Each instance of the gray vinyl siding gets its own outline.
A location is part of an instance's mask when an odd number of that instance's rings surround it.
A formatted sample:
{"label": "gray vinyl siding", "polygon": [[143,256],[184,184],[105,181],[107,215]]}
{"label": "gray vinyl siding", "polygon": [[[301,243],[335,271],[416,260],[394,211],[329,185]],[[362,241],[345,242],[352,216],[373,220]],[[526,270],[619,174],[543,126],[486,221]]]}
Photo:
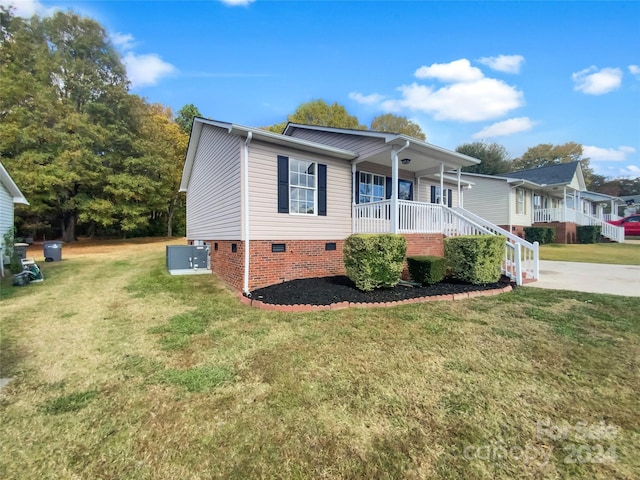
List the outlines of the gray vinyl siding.
{"label": "gray vinyl siding", "polygon": [[492,223],[498,225],[509,225],[509,212],[511,189],[505,180],[470,176],[469,181],[474,182],[473,188],[464,191],[464,208]]}
{"label": "gray vinyl siding", "polygon": [[[320,155],[307,153],[254,141],[249,145],[249,198],[250,220],[250,239],[259,240],[342,240],[351,234],[351,167],[349,161],[332,159]],[[296,159],[317,162],[327,165],[327,216],[322,216],[278,213],[277,155]]]}
{"label": "gray vinyl siding", "polygon": [[[521,187],[511,188],[511,225],[526,226],[531,226],[533,213],[532,214],[533,204],[533,193],[531,190]],[[525,209],[523,214],[517,214],[517,190],[523,189],[524,193]]]}
{"label": "gray vinyl siding", "polygon": [[[418,190],[418,196],[414,196],[414,200],[424,203],[431,203],[431,186],[440,186],[440,181],[428,178],[421,178]],[[452,190],[452,207],[458,207],[458,199],[457,182],[455,185],[445,180],[443,188]],[[464,191],[462,196],[466,195],[466,191]]]}
{"label": "gray vinyl siding", "polygon": [[187,238],[193,240],[237,240],[241,238],[241,157],[242,143],[239,137],[229,134],[226,130],[206,124],[203,128],[187,189]]}
{"label": "gray vinyl siding", "polygon": [[380,138],[364,137],[356,135],[338,133],[334,132],[325,132],[314,130],[309,130],[296,128],[292,131],[291,136],[297,138],[322,144],[358,153],[360,158],[367,158],[375,155],[381,152],[389,151],[389,145],[385,143],[384,139]]}
{"label": "gray vinyl siding", "polygon": [[[14,209],[13,198],[7,189],[0,182],[0,247],[3,247],[4,235],[13,227],[14,221]],[[1,256],[0,261],[2,261]]]}

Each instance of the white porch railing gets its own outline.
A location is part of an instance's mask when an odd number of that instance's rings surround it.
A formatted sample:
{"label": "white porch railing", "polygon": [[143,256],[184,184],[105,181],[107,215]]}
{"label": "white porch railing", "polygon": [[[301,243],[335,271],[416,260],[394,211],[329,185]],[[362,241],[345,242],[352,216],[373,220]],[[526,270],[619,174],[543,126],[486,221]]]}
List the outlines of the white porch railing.
{"label": "white porch railing", "polygon": [[622,218],[616,214],[603,214],[602,218],[603,218],[604,221],[619,220]]}
{"label": "white porch railing", "polygon": [[[501,272],[513,279],[518,285],[522,284],[524,278],[539,279],[539,266],[538,247],[537,243],[532,244],[463,209],[450,209],[445,205],[398,200],[398,217],[399,233],[441,233],[447,236],[472,235],[501,235],[506,238],[504,259]],[[355,205],[353,209],[353,233],[388,233],[393,231],[391,221],[391,200]]]}
{"label": "white porch railing", "polygon": [[616,242],[620,243],[624,243],[624,228],[609,224],[605,219],[600,219],[569,208],[550,208],[546,209],[538,209],[534,210],[534,223],[565,222],[571,222],[580,225],[599,225],[602,229],[602,235]]}

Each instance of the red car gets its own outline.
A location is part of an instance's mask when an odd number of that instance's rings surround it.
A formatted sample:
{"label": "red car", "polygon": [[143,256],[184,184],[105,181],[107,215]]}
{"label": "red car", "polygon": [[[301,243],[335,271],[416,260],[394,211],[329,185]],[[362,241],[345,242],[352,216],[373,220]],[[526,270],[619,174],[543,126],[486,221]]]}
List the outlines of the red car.
{"label": "red car", "polygon": [[624,228],[625,236],[640,236],[640,214],[633,214],[618,220],[607,221],[609,223],[618,226],[623,226]]}

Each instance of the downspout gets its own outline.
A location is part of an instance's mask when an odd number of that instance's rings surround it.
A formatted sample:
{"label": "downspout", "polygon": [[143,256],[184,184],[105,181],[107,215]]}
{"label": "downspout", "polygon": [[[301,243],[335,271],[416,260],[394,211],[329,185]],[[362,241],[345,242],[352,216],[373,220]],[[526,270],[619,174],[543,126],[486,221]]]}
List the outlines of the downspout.
{"label": "downspout", "polygon": [[249,238],[250,231],[249,226],[249,192],[248,169],[249,164],[248,157],[248,146],[252,139],[252,133],[250,130],[244,143],[243,154],[243,163],[242,167],[243,171],[243,197],[244,234],[244,271],[243,294],[248,297],[251,295],[249,289],[249,263],[250,259]]}
{"label": "downspout", "polygon": [[398,188],[398,182],[399,178],[398,171],[398,154],[402,151],[410,146],[410,142],[408,139],[404,146],[397,150],[392,149],[392,192],[391,196],[392,204],[391,213],[392,233],[397,234],[399,230],[399,221]]}

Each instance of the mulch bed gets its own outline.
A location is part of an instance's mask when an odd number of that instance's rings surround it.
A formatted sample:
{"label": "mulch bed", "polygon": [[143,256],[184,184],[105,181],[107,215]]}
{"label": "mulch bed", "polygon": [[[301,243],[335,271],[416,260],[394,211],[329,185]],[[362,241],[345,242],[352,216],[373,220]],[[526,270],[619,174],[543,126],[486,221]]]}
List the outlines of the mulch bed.
{"label": "mulch bed", "polygon": [[480,285],[473,285],[448,278],[437,284],[425,287],[415,287],[399,285],[392,288],[375,290],[371,292],[363,292],[357,289],[352,281],[347,276],[337,276],[333,277],[327,277],[292,280],[252,291],[251,298],[267,304],[282,305],[294,305],[298,304],[315,305],[329,305],[342,302],[363,303],[391,302],[415,298],[490,290],[505,287],[509,285],[515,286],[508,277],[502,276],[500,280],[496,283]]}

